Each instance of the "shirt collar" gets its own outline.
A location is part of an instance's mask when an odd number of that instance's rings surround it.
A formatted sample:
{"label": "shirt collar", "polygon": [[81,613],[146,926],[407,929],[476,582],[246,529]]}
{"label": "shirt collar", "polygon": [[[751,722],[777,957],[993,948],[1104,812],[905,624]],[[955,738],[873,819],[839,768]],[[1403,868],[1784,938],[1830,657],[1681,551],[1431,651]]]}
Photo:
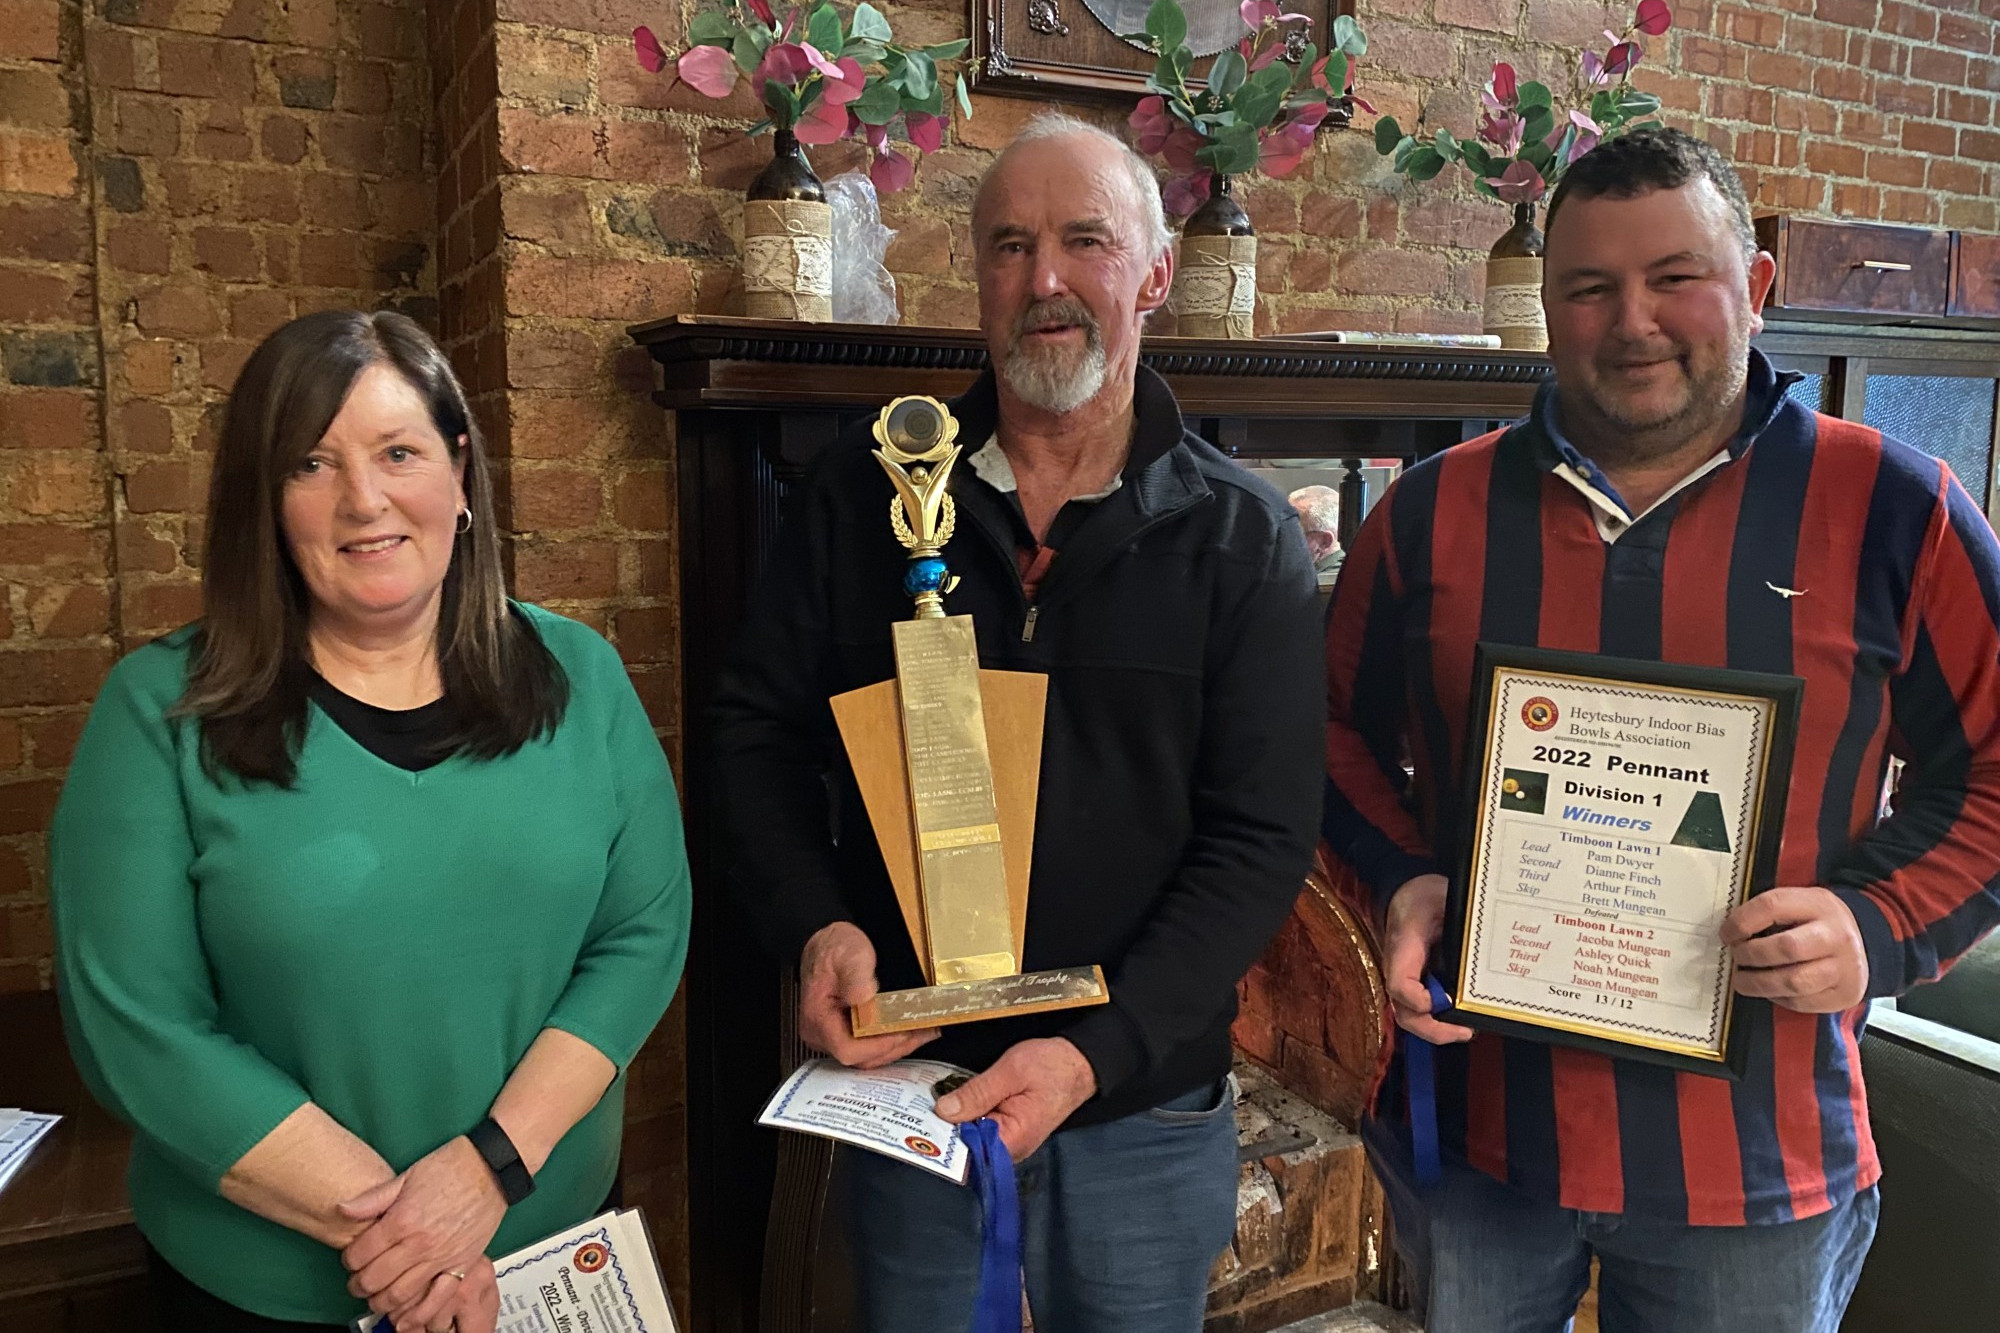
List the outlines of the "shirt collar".
{"label": "shirt collar", "polygon": [[[1742,456],[1775,418],[1785,399],[1785,390],[1803,377],[1796,372],[1778,372],[1761,350],[1750,349],[1742,424],[1717,459],[1732,461]],[[1636,517],[1605,474],[1564,435],[1560,426],[1556,380],[1551,376],[1538,391],[1530,418],[1554,452],[1547,464],[1549,471],[1566,467],[1580,480],[1618,507],[1628,520]],[[1683,486],[1720,464],[1713,460],[1683,482]]]}
{"label": "shirt collar", "polygon": [[[999,443],[996,432],[976,451],[969,455],[968,462],[978,477],[1003,495],[1018,491],[1018,483],[1010,460]],[[1069,502],[1082,503],[1094,503],[1104,500],[1120,489],[1124,483],[1122,475],[1113,477],[1108,485],[1094,493],[1069,497]]]}

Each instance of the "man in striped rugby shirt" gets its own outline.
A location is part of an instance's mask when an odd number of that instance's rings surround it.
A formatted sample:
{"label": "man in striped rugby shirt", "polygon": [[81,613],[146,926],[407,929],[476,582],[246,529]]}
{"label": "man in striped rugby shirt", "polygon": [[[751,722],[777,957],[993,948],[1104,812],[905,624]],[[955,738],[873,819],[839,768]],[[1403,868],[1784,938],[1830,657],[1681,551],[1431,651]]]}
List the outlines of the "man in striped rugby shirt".
{"label": "man in striped rugby shirt", "polygon": [[[1873,430],[1813,413],[1785,396],[1789,380],[1750,347],[1774,262],[1757,251],[1740,180],[1709,145],[1673,130],[1642,130],[1598,148],[1574,165],[1550,202],[1544,295],[1555,374],[1526,420],[1414,466],[1371,513],[1348,553],[1329,622],[1328,839],[1384,908],[1386,969],[1398,1025],[1439,1044],[1437,1098],[1446,1178],[1430,1190],[1413,1189],[1399,1094],[1386,1094],[1368,1134],[1427,1302],[1430,1333],[1554,1333],[1565,1326],[1597,1257],[1605,1333],[1834,1333],[1874,1231],[1878,1175],[1857,1048],[1868,1001],[1933,979],[2000,918],[2000,548],[1978,507],[1939,461]],[[1806,680],[1777,884],[1726,918],[1751,1055],[1741,1083],[1469,1030],[1434,1018],[1420,976],[1443,923],[1446,869],[1466,833],[1460,767],[1475,644],[1480,640],[1796,675]],[[1889,757],[1905,761],[1891,817],[1876,820]]]}

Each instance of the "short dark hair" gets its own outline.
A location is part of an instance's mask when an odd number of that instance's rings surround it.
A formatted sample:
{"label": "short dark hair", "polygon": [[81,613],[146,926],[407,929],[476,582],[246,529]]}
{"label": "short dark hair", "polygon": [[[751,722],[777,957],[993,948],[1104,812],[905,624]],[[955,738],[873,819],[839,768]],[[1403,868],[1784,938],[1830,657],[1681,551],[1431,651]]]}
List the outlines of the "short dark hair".
{"label": "short dark hair", "polygon": [[1747,259],[1758,250],[1748,198],[1737,172],[1724,156],[1708,142],[1676,129],[1649,126],[1599,144],[1569,167],[1551,197],[1543,227],[1547,233],[1564,201],[1573,195],[1583,198],[1631,198],[1660,189],[1677,189],[1701,178],[1709,179],[1730,207],[1734,230]]}
{"label": "short dark hair", "polygon": [[470,527],[456,537],[442,591],[437,648],[448,722],[438,758],[462,751],[480,759],[501,756],[557,728],[565,710],[569,686],[559,662],[507,601],[491,477],[480,432],[447,358],[420,326],[399,313],[328,310],[301,316],[274,332],[251,354],[231,391],[212,468],[203,577],[203,612],[186,689],[176,712],[200,720],[202,761],[213,778],[226,769],[242,779],[291,787],[306,726],[311,676],[306,634],[311,600],[283,537],[281,515],[285,484],[328,429],[363,371],[376,364],[390,366],[422,396],[433,424],[462,469]]}

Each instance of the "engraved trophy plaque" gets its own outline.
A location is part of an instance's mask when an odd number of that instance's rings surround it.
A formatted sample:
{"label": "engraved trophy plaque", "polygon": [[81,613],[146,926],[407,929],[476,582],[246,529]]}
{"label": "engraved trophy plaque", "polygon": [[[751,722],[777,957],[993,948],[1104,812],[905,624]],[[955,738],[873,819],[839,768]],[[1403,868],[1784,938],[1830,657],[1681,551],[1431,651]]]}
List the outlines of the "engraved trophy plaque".
{"label": "engraved trophy plaque", "polygon": [[851,1011],[854,1035],[865,1036],[1108,1002],[1108,990],[1100,966],[1021,973],[1047,681],[1039,674],[981,670],[971,617],[946,615],[944,598],[956,584],[941,554],[955,527],[956,511],[946,485],[960,453],[956,422],[943,404],[923,396],[896,398],[874,424],[875,455],[894,486],[888,514],[891,530],[910,553],[902,585],[915,603],[914,618],[892,625],[897,677],[830,700],[927,986],[879,994]]}

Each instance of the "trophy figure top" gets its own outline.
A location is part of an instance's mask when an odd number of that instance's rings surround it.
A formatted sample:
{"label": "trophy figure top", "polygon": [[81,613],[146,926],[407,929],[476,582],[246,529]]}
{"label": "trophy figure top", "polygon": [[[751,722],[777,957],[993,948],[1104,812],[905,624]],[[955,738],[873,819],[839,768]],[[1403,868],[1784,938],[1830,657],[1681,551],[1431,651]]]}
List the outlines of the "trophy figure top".
{"label": "trophy figure top", "polygon": [[958,424],[944,404],[923,395],[898,397],[880,411],[872,433],[880,448],[872,451],[896,489],[890,505],[891,528],[898,541],[911,552],[902,583],[905,591],[915,600],[915,619],[944,618],[943,598],[959,581],[950,574],[940,551],[955,530],[956,510],[946,484],[963,448],[956,443]]}

